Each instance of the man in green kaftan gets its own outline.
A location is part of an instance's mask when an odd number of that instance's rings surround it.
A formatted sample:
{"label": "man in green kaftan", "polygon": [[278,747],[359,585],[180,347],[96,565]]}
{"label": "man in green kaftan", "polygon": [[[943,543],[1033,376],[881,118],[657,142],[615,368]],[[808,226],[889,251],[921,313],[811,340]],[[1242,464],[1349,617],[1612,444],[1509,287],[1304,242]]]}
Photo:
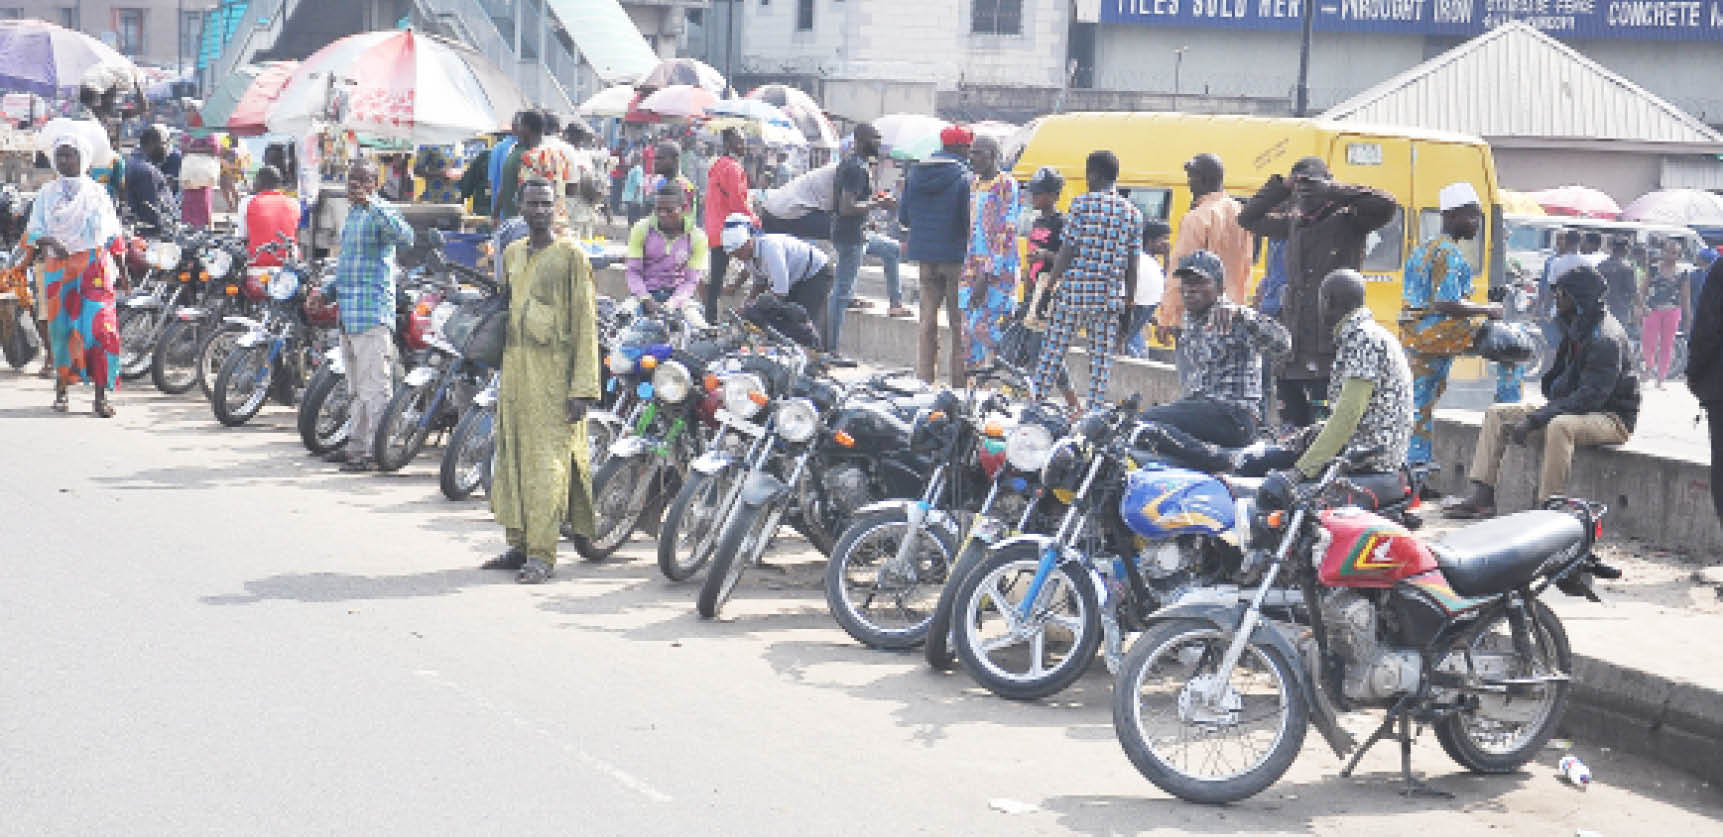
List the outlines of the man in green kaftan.
{"label": "man in green kaftan", "polygon": [[591,478],[584,424],[585,410],[601,397],[593,278],[586,254],[571,240],[553,235],[557,197],[550,181],[532,179],[519,187],[520,209],[530,235],[504,250],[505,281],[510,295],[508,330],[500,382],[491,503],[496,519],[505,529],[509,550],[484,565],[488,568],[517,569],[520,583],[541,583],[551,576],[562,523],[567,520],[576,534],[592,535]]}

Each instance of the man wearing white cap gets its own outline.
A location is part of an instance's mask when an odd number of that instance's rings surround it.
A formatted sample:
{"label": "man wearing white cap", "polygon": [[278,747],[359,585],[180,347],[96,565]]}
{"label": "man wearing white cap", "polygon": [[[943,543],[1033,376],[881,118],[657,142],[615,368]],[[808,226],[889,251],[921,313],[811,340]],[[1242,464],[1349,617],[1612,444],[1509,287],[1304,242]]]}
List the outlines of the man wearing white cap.
{"label": "man wearing white cap", "polygon": [[1413,379],[1414,428],[1407,461],[1414,463],[1429,462],[1433,455],[1433,410],[1444,392],[1454,357],[1469,349],[1477,325],[1470,318],[1481,315],[1500,320],[1504,311],[1499,303],[1477,303],[1469,301],[1473,291],[1473,269],[1459,243],[1476,238],[1483,218],[1480,198],[1471,183],[1461,181],[1444,186],[1438,194],[1442,220],[1441,234],[1413,251],[1405,264],[1403,282],[1403,307],[1399,318],[1402,343],[1406,348]]}
{"label": "man wearing white cap", "polygon": [[825,335],[827,327],[827,299],[831,290],[835,274],[829,258],[818,248],[794,236],[778,233],[762,233],[755,229],[750,216],[735,212],[725,220],[720,237],[721,246],[732,258],[745,262],[770,293],[804,308],[818,335]]}

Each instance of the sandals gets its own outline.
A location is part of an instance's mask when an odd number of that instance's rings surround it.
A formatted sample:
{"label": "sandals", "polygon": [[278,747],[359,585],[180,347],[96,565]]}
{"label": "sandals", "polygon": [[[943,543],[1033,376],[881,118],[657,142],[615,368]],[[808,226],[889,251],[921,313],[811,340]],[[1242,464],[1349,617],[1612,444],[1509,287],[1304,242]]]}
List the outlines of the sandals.
{"label": "sandals", "polygon": [[55,398],[50,408],[55,412],[64,413],[69,411],[68,394],[65,389],[60,389],[56,391]]}
{"label": "sandals", "polygon": [[94,417],[103,418],[113,418],[116,414],[116,410],[109,401],[105,399],[101,399],[94,403],[91,413]]}

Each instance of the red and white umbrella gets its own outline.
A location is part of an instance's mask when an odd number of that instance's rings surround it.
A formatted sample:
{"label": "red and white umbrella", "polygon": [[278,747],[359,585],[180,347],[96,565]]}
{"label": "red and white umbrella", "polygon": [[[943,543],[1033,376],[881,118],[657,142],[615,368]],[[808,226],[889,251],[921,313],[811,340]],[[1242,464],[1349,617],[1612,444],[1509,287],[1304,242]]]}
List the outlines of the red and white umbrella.
{"label": "red and white umbrella", "polygon": [[723,96],[729,87],[722,73],[709,65],[694,58],[671,58],[661,62],[637,81],[635,87],[647,90],[657,90],[679,85],[688,85],[702,88],[718,96]]}
{"label": "red and white umbrella", "polygon": [[515,83],[485,57],[469,46],[407,29],[362,33],[338,39],[304,60],[286,84],[266,121],[271,132],[304,135],[315,122],[326,121],[371,137],[399,139],[416,144],[448,144],[507,127],[516,112],[526,107],[525,98]]}
{"label": "red and white umbrella", "polygon": [[673,85],[656,91],[642,99],[637,106],[638,110],[654,113],[662,117],[681,118],[691,118],[703,115],[719,101],[717,95],[704,88],[687,85]]}
{"label": "red and white umbrella", "polygon": [[1613,220],[1618,219],[1622,211],[1614,199],[1599,190],[1579,185],[1571,185],[1535,192],[1532,196],[1549,214],[1553,215]]}

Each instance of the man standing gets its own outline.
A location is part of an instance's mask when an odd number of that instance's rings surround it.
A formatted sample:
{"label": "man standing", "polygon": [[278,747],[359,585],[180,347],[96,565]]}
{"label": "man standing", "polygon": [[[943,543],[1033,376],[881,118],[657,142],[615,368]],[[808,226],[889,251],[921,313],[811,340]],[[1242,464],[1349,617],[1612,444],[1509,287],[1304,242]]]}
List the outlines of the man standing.
{"label": "man standing", "polygon": [[1469,182],[1460,181],[1441,188],[1438,198],[1442,221],[1441,234],[1413,251],[1405,263],[1400,331],[1413,378],[1413,400],[1416,416],[1408,457],[1412,463],[1429,463],[1433,456],[1434,410],[1446,389],[1454,358],[1470,349],[1477,326],[1471,317],[1503,318],[1504,310],[1500,303],[1479,304],[1469,300],[1473,292],[1473,271],[1458,243],[1475,239],[1483,218],[1478,193]]}
{"label": "man standing", "polygon": [[1628,260],[1630,245],[1626,237],[1612,239],[1609,247],[1610,256],[1596,267],[1606,282],[1606,300],[1610,312],[1625,329],[1631,329],[1639,320],[1643,309],[1637,272]]}
{"label": "man standing", "polygon": [[[1195,156],[1184,165],[1193,205],[1180,221],[1176,238],[1171,250],[1170,264],[1179,265],[1187,254],[1200,250],[1206,250],[1218,256],[1224,266],[1226,277],[1224,292],[1227,299],[1235,304],[1244,303],[1253,259],[1253,242],[1251,233],[1239,225],[1240,204],[1224,192],[1224,166],[1216,155],[1206,153]],[[1181,324],[1184,312],[1177,276],[1169,277],[1157,315],[1157,334],[1163,341],[1169,332],[1175,333]]]}
{"label": "man standing", "polygon": [[1544,431],[1542,464],[1536,501],[1540,503],[1565,490],[1575,446],[1625,443],[1632,433],[1640,406],[1639,382],[1628,336],[1606,309],[1604,279],[1588,265],[1567,272],[1556,277],[1554,296],[1562,339],[1551,367],[1542,378],[1542,390],[1549,403],[1537,408],[1521,404],[1493,404],[1486,413],[1469,473],[1473,496],[1446,509],[1448,517],[1470,519],[1493,516],[1500,463],[1509,439],[1524,444],[1531,433]]}
{"label": "man standing", "polygon": [[510,245],[504,256],[511,303],[499,390],[491,504],[496,521],[504,527],[508,549],[483,568],[518,570],[517,581],[526,584],[543,583],[552,575],[562,523],[567,520],[577,538],[593,535],[590,470],[584,420],[587,409],[601,397],[594,288],[590,266],[583,250],[572,239],[554,236],[556,193],[549,181],[534,180],[522,185],[518,199],[529,237]]}
{"label": "man standing", "polygon": [[1334,182],[1323,159],[1309,156],[1294,164],[1287,179],[1274,174],[1238,214],[1239,225],[1258,235],[1283,238],[1287,241],[1284,257],[1288,276],[1281,318],[1293,338],[1293,350],[1280,371],[1281,419],[1293,427],[1306,427],[1316,420],[1314,397],[1325,391],[1335,350],[1332,331],[1323,327],[1318,310],[1319,284],[1332,270],[1361,268],[1368,236],[1392,220],[1398,206],[1393,196],[1375,188]]}
{"label": "man standing", "polygon": [[1723,434],[1723,278],[1723,259],[1713,259],[1695,308],[1690,333],[1690,359],[1686,373],[1687,385],[1704,409],[1707,417],[1711,451],[1710,487],[1717,516],[1723,523]]}
{"label": "man standing", "polygon": [[1166,269],[1162,261],[1169,253],[1170,226],[1157,218],[1145,221],[1143,233],[1143,252],[1139,262],[1139,273],[1134,296],[1126,310],[1124,325],[1125,350],[1130,356],[1140,358],[1147,356],[1147,345],[1143,332],[1145,327],[1155,319],[1158,309],[1165,299]]}
{"label": "man standing", "polygon": [[1054,289],[1049,328],[1031,387],[1039,398],[1050,392],[1067,351],[1079,330],[1088,333],[1091,382],[1087,408],[1094,411],[1104,403],[1124,300],[1133,297],[1139,268],[1143,221],[1141,210],[1113,189],[1120,170],[1118,158],[1111,151],[1091,151],[1086,161],[1086,181],[1091,191],[1072,200],[1066,220],[1065,239],[1050,276]]}
{"label": "man standing", "polygon": [[692,297],[708,266],[708,242],[704,232],[696,226],[691,215],[685,211],[686,200],[679,185],[669,182],[657,195],[654,215],[642,220],[631,229],[626,251],[625,274],[630,293],[634,297],[678,309]]}
{"label": "man standing", "polygon": [[159,167],[166,158],[165,141],[159,128],[152,125],[143,129],[139,139],[139,150],[126,162],[124,177],[124,193],[133,218],[145,233],[161,230],[163,220],[177,218],[177,204],[165,175]]}
{"label": "man standing", "polygon": [[[281,190],[283,177],[274,166],[266,165],[259,170],[255,180],[255,191],[241,200],[235,213],[237,235],[247,240],[250,265],[257,267],[279,266],[291,253],[281,248],[294,244],[302,211],[298,201],[285,195]],[[271,244],[279,245],[274,248],[265,248]]]}
{"label": "man standing", "polygon": [[1014,178],[1000,171],[998,142],[989,137],[981,137],[972,142],[969,157],[973,178],[969,212],[970,227],[958,298],[959,307],[964,313],[968,363],[971,368],[983,366],[997,349],[1015,302],[1018,264],[1017,231],[1021,204],[1018,184]]}
{"label": "man standing", "polygon": [[698,208],[694,205],[695,191],[692,182],[681,174],[680,161],[681,149],[673,142],[667,140],[657,144],[651,164],[652,176],[648,182],[644,199],[650,203],[665,183],[676,182],[682,186],[686,202],[686,211],[693,212]]}
{"label": "man standing", "polygon": [[[517,204],[521,180],[522,156],[538,148],[544,141],[546,126],[544,114],[537,110],[524,110],[516,115],[514,126],[514,141],[510,143],[500,162],[494,162],[492,166],[498,166],[498,178],[493,180],[494,199],[496,204],[494,219],[500,221],[520,215]],[[501,147],[499,142],[499,150],[493,150],[492,160],[496,161]]]}
{"label": "man standing", "polygon": [[[751,224],[759,224],[749,207],[748,178],[740,160],[746,150],[745,140],[739,129],[732,126],[724,129],[720,135],[723,153],[708,169],[704,208],[705,232],[708,244],[720,240],[726,217],[738,214],[746,216]],[[704,291],[704,313],[709,324],[718,322],[718,303],[729,266],[729,254],[723,247],[710,250],[710,270]]]}
{"label": "man standing", "polygon": [[346,190],[350,208],[342,227],[334,282],[341,324],[341,340],[351,401],[352,425],[342,471],[366,471],[374,469],[373,444],[378,422],[391,396],[391,363],[395,353],[391,335],[395,317],[395,257],[397,248],[412,246],[414,231],[395,208],[376,195],[379,175],[375,164],[362,158],[349,167]]}
{"label": "man standing", "polygon": [[800,305],[812,323],[815,336],[826,334],[826,304],[834,279],[834,271],[827,256],[813,245],[789,235],[776,233],[761,233],[754,228],[748,215],[736,214],[727,219],[721,234],[721,245],[733,258],[748,263],[765,290],[786,301]]}
{"label": "man standing", "polygon": [[872,209],[889,207],[889,200],[874,200],[872,187],[871,167],[880,150],[880,133],[869,123],[860,123],[852,133],[852,152],[844,158],[835,171],[836,201],[830,235],[836,254],[835,281],[827,312],[828,333],[822,337],[829,352],[838,352],[844,316],[854,292],[854,285],[869,241],[864,226]]}
{"label": "man standing", "polygon": [[942,150],[909,168],[897,219],[909,232],[904,259],[918,262],[920,282],[920,315],[917,375],[930,384],[936,373],[939,338],[937,315],[944,305],[951,335],[950,378],[953,387],[962,388],[966,377],[966,356],[962,315],[958,300],[960,275],[969,229],[970,174],[965,161],[974,137],[970,131],[954,124],[941,131]]}

